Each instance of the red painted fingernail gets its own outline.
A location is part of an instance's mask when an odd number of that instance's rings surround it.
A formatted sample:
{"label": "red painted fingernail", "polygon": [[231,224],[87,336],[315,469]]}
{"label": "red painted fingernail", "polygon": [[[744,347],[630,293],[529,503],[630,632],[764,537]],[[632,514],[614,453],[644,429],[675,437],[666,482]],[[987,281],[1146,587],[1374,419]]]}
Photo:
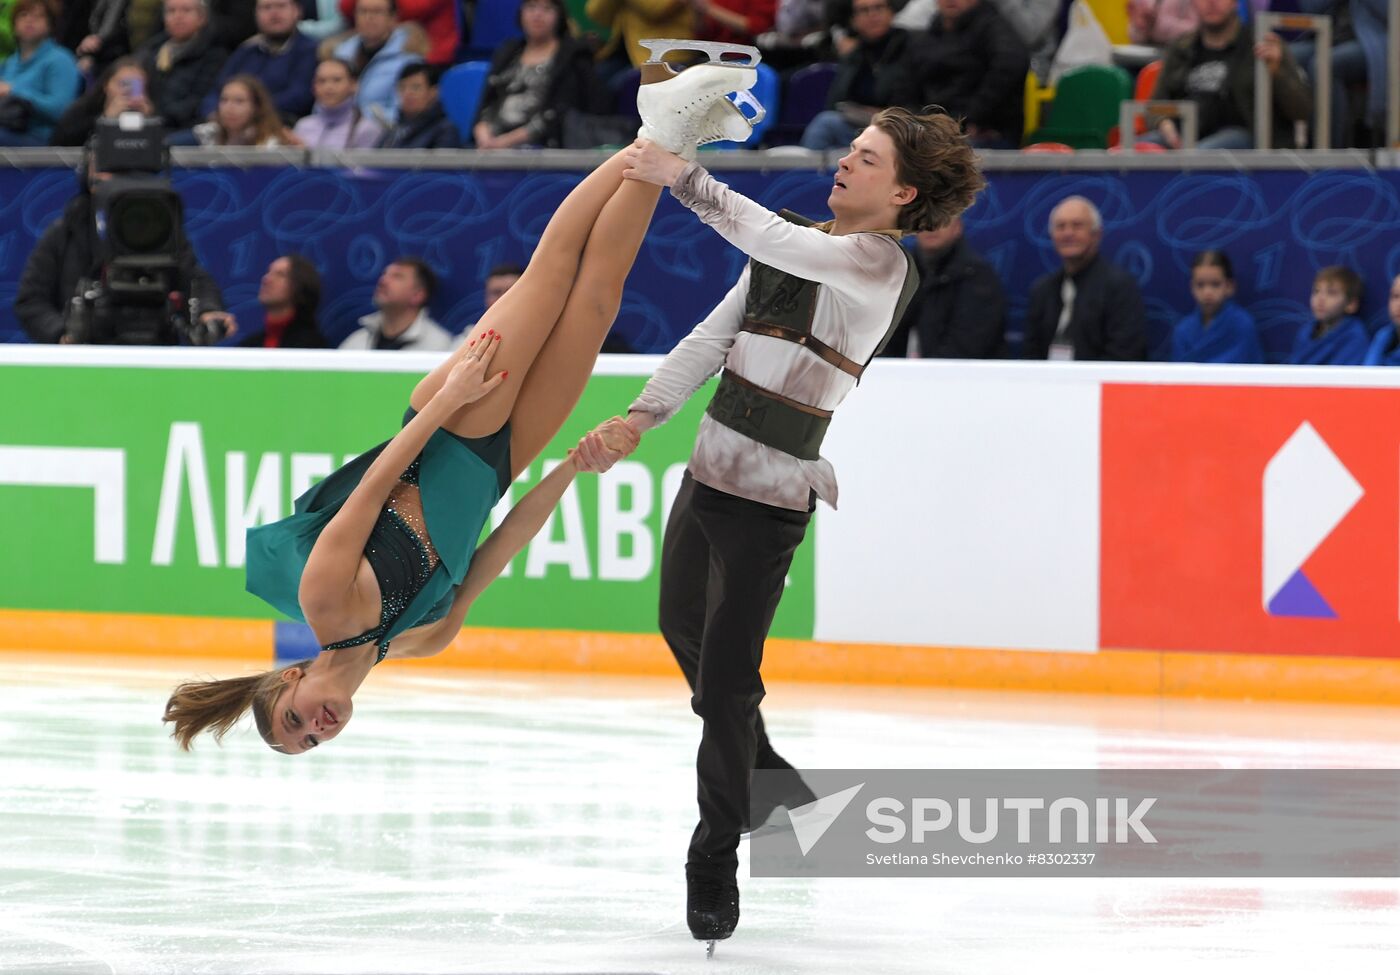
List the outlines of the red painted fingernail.
{"label": "red painted fingernail", "polygon": [[508,371],[504,371],[502,375],[503,379],[508,377]]}

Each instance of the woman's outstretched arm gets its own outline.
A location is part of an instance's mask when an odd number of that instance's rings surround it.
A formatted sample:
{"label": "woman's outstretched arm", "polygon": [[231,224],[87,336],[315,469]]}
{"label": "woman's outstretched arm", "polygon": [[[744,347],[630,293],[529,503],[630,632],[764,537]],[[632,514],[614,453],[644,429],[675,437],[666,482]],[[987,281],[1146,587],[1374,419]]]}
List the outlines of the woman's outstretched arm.
{"label": "woman's outstretched arm", "polygon": [[306,562],[298,594],[301,607],[313,629],[335,630],[344,624],[346,617],[357,615],[350,602],[360,557],[379,514],[403,472],[421,451],[434,432],[461,406],[481,398],[502,382],[503,374],[485,378],[501,336],[493,334],[486,337],[484,350],[479,354],[463,354],[438,393],[384,448],[339,510],[322,531]]}
{"label": "woman's outstretched arm", "polygon": [[446,647],[461,629],[471,605],[541,530],[578,473],[605,469],[637,447],[638,437],[630,425],[615,417],[584,437],[577,449],[551,471],[514,506],[504,520],[477,549],[447,615],[437,623],[423,629],[422,636],[410,630],[391,645],[390,656],[407,657],[432,656]]}

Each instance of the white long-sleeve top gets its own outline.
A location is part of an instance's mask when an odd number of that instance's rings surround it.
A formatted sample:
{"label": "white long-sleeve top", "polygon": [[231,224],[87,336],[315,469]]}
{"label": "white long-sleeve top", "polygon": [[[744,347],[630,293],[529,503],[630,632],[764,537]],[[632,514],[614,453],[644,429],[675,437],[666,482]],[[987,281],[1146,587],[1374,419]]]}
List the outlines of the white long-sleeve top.
{"label": "white long-sleeve top", "polygon": [[[868,360],[890,327],[909,265],[899,243],[888,234],[870,233],[830,236],[824,229],[794,225],[714,179],[696,163],[689,164],[671,190],[672,195],[735,246],[759,262],[804,279],[820,282],[811,331],[814,336],[858,364]],[[747,267],[723,300],[664,360],[631,408],[664,423],[704,382],[724,367],[768,390],[821,409],[835,410],[857,381],[794,342],[741,331],[751,273]],[[688,469],[698,482],[735,496],[793,510],[808,511],[812,492],[835,508],[838,490],[834,471],[828,460],[804,461],[747,437],[704,415]]]}

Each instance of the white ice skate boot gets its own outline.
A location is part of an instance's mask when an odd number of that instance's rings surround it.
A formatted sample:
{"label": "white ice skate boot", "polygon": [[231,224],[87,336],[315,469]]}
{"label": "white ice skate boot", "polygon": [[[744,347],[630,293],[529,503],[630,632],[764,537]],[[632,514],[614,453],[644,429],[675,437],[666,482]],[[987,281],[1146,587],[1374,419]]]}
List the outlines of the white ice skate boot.
{"label": "white ice skate boot", "polygon": [[[728,94],[752,88],[757,79],[756,66],[760,56],[756,48],[686,40],[643,40],[642,44],[652,52],[652,59],[644,64],[637,98],[638,112],[644,122],[638,134],[687,159],[693,159],[701,130],[705,125],[707,112]],[[672,50],[697,50],[710,57],[709,61],[678,73],[660,58]],[[738,55],[746,60],[722,60],[723,55]]]}
{"label": "white ice skate boot", "polygon": [[[735,101],[725,98],[720,99],[711,107],[702,120],[696,136],[697,146],[726,141],[745,143],[752,134],[753,130],[766,116],[766,110],[749,91],[739,91]],[[741,109],[740,105],[746,105],[754,111],[753,118],[747,117]]]}

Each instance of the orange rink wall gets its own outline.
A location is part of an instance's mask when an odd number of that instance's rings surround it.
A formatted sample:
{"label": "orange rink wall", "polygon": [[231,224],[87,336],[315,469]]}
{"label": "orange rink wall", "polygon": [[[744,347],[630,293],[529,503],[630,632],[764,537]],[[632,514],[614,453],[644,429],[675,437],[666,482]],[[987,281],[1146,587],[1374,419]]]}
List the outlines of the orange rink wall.
{"label": "orange rink wall", "polygon": [[[1400,705],[1400,665],[1394,660],[1271,655],[1130,651],[1079,653],[871,645],[772,639],[766,646],[763,670],[766,682],[807,681],[836,684],[1283,700]],[[275,624],[266,621],[0,610],[1,649],[44,653],[226,660],[253,670],[271,665]],[[387,666],[435,669],[581,674],[677,676],[677,669],[661,637],[645,635],[467,628],[446,652],[428,660],[386,661]]]}

